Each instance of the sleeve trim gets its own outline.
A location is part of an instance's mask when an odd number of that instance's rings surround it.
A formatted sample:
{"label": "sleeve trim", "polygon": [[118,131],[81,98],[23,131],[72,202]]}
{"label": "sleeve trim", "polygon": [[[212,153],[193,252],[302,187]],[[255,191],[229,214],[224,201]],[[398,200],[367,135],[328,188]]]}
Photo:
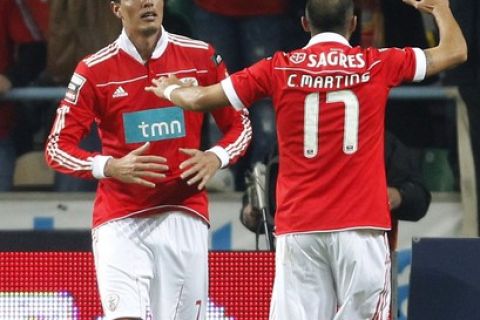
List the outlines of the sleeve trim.
{"label": "sleeve trim", "polygon": [[414,50],[416,64],[414,78],[413,76],[413,81],[417,82],[422,81],[425,79],[426,75],[426,67],[427,69],[426,57],[425,53],[422,49],[418,48],[413,48],[413,52]]}
{"label": "sleeve trim", "polygon": [[244,105],[238,96],[235,90],[232,82],[230,77],[227,78],[221,81],[221,85],[226,95],[229,100],[231,105],[237,110],[241,110],[246,107]]}
{"label": "sleeve trim", "polygon": [[229,163],[229,159],[230,159],[228,152],[223,148],[219,146],[215,146],[211,148],[205,151],[207,152],[211,152],[215,154],[219,159],[221,163],[221,167],[222,169],[226,167]]}

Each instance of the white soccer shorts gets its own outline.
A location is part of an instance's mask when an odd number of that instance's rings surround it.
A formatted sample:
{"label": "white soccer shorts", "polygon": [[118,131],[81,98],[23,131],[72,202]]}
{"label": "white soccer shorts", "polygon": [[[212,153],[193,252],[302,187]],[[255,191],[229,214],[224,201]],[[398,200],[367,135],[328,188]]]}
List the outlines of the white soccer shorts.
{"label": "white soccer shorts", "polygon": [[98,285],[103,309],[107,320],[122,318],[137,318],[145,320],[204,320],[206,313],[208,289],[208,226],[201,218],[181,212],[171,212],[148,217],[137,218],[133,217],[113,221],[92,230],[93,247]]}
{"label": "white soccer shorts", "polygon": [[276,257],[276,271],[269,320],[369,320],[373,319],[387,320],[389,316],[391,295],[391,267],[389,247],[385,231],[365,230],[317,233],[308,233],[281,235],[277,238]]}

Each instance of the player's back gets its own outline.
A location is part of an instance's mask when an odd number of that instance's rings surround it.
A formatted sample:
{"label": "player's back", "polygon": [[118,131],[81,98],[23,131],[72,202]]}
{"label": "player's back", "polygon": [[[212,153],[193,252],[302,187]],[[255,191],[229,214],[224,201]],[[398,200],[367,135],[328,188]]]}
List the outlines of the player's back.
{"label": "player's back", "polygon": [[344,230],[361,228],[389,229],[390,223],[383,156],[385,104],[390,88],[405,80],[417,78],[416,53],[413,49],[391,49],[385,50],[354,48],[341,36],[327,33],[314,37],[307,47],[288,53],[278,53],[270,60],[271,82],[270,92],[275,107],[280,155],[280,171],[277,188],[277,233]]}

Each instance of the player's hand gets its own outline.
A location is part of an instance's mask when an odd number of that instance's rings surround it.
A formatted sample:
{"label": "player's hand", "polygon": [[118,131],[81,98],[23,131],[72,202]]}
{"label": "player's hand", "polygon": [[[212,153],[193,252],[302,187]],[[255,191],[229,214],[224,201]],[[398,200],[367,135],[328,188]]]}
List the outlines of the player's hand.
{"label": "player's hand", "polygon": [[182,149],[182,147],[179,151],[191,157],[180,164],[180,169],[184,171],[181,175],[182,180],[188,179],[187,182],[188,185],[192,185],[198,182],[198,190],[202,190],[206,184],[213,176],[220,167],[221,165],[220,159],[212,152],[205,152],[195,149]]}
{"label": "player's hand", "polygon": [[152,79],[152,85],[144,88],[147,92],[151,92],[163,99],[168,99],[168,97],[166,97],[164,93],[166,88],[171,85],[187,86],[191,85],[188,83],[184,83],[178,79],[175,75],[170,74],[168,77],[162,76],[156,79]]}
{"label": "player's hand", "polygon": [[449,1],[447,0],[402,0],[403,2],[416,8],[417,10],[428,13],[432,13],[436,7],[445,6],[449,7]]}
{"label": "player's hand", "polygon": [[140,147],[132,151],[123,157],[118,159],[114,158],[107,161],[105,168],[105,174],[107,177],[111,177],[125,183],[130,183],[137,184],[154,189],[155,184],[149,180],[157,180],[165,178],[167,176],[163,172],[169,169],[166,163],[166,158],[158,156],[148,155],[144,155],[147,151],[149,149],[150,143],[148,142]]}
{"label": "player's hand", "polygon": [[12,83],[11,82],[5,75],[1,74],[0,75],[0,94],[4,94],[9,91],[12,87]]}
{"label": "player's hand", "polygon": [[399,207],[402,201],[402,198],[400,193],[398,189],[393,187],[389,187],[387,188],[388,194],[388,200],[390,209],[395,209]]}

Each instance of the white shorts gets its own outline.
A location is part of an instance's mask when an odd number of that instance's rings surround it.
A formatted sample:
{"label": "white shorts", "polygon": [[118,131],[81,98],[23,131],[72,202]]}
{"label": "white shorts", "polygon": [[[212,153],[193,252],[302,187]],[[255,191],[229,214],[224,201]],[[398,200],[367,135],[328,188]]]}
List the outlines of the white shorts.
{"label": "white shorts", "polygon": [[390,255],[387,238],[384,231],[362,230],[319,233],[291,234],[279,236],[277,240],[276,251],[276,271],[270,313],[270,320],[387,320],[389,316],[391,293]]}
{"label": "white shorts", "polygon": [[98,286],[103,309],[107,320],[129,317],[141,319],[164,320],[191,320],[204,319],[206,314],[208,287],[208,226],[201,218],[180,212],[173,212],[142,218],[126,218],[110,222],[92,230],[93,248]]}

